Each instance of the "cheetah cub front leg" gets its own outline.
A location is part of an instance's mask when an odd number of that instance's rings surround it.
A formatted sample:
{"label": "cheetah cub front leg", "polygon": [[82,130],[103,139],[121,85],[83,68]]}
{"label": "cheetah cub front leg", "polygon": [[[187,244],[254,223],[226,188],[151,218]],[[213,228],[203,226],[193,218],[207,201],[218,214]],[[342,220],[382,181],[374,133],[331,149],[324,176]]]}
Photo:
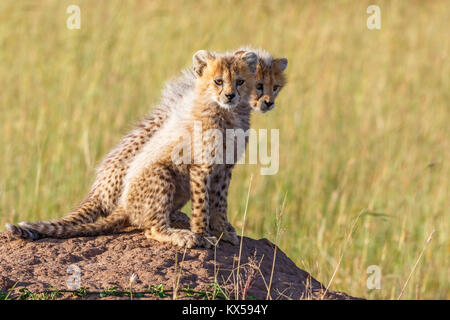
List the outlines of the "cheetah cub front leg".
{"label": "cheetah cub front leg", "polygon": [[239,239],[234,228],[228,220],[227,215],[227,203],[228,189],[231,179],[232,167],[226,165],[226,168],[215,175],[212,181],[209,203],[210,203],[210,227],[211,233],[221,240],[228,242],[234,245],[239,244]]}
{"label": "cheetah cub front leg", "polygon": [[212,168],[212,166],[204,165],[202,166],[192,166],[189,173],[190,177],[191,202],[192,208],[191,207],[192,216],[190,224],[191,226],[191,230],[205,241],[204,245],[208,247],[217,244],[217,238],[209,233],[209,227],[210,212],[209,203],[209,195],[210,179]]}

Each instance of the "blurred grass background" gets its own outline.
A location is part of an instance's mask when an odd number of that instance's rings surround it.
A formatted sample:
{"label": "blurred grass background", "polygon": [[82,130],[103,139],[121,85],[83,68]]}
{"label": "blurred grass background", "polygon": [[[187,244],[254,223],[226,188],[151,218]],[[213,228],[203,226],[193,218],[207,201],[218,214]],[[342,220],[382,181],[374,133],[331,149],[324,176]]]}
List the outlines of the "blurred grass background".
{"label": "blurred grass background", "polygon": [[[364,298],[389,299],[398,297],[431,232],[435,232],[401,298],[449,299],[449,227],[450,85],[449,38],[450,5],[445,1],[152,1],[3,1],[0,6],[0,231],[4,223],[60,217],[78,204],[90,187],[98,163],[123,135],[157,103],[164,83],[191,63],[192,54],[198,49],[229,50],[244,44],[262,47],[276,55],[288,57],[288,84],[279,96],[275,111],[253,117],[253,128],[280,128],[280,165],[278,175],[261,176],[257,165],[238,166],[235,170],[229,197],[229,217],[241,229],[250,179],[253,175],[245,232],[249,236],[274,240],[296,263],[326,285],[332,280],[331,288]],[[66,29],[66,7],[75,3],[81,7],[81,30]],[[381,7],[381,30],[368,30],[366,7],[375,3]],[[369,290],[366,285],[369,265],[380,266],[382,275],[381,290]],[[275,217],[282,213],[281,228]]]}

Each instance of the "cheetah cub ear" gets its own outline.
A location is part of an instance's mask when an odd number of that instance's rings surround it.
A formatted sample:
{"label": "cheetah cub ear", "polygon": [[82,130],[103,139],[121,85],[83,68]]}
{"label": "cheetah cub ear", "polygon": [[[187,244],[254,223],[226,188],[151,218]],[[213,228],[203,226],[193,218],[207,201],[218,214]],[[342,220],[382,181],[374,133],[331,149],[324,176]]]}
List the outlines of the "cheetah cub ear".
{"label": "cheetah cub ear", "polygon": [[201,76],[205,67],[207,66],[208,61],[214,59],[214,56],[209,52],[205,50],[199,50],[194,54],[193,59],[193,68],[197,75]]}
{"label": "cheetah cub ear", "polygon": [[286,58],[277,58],[279,59],[275,59],[272,64],[276,65],[279,69],[279,70],[284,71],[287,67],[288,63],[288,59]]}
{"label": "cheetah cub ear", "polygon": [[256,74],[256,72],[258,61],[258,57],[254,52],[248,51],[238,51],[234,54],[239,56],[247,65],[249,69],[252,74]]}

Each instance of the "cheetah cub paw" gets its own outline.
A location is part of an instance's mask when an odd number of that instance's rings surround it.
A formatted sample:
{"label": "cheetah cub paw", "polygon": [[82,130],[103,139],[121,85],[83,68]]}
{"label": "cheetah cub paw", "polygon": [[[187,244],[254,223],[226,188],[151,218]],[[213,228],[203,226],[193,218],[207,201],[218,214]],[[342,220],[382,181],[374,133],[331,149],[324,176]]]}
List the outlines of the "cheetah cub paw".
{"label": "cheetah cub paw", "polygon": [[206,235],[208,236],[202,236],[202,242],[201,246],[207,248],[211,248],[215,246],[219,247],[218,246],[218,240],[215,236],[211,235]]}
{"label": "cheetah cub paw", "polygon": [[170,228],[163,231],[158,231],[150,228],[145,230],[145,236],[149,239],[156,240],[160,242],[173,244],[172,245],[184,248],[192,248],[199,247],[210,248],[217,244],[217,239],[215,236],[207,235],[196,234],[190,230],[184,229],[176,229]]}
{"label": "cheetah cub paw", "polygon": [[226,231],[222,233],[221,232],[221,237],[219,236],[222,241],[228,242],[232,244],[233,245],[238,245],[239,243],[239,239],[236,233],[234,232],[230,232]]}
{"label": "cheetah cub paw", "polygon": [[231,224],[227,223],[226,225],[218,228],[215,228],[211,230],[214,235],[221,241],[229,242],[233,245],[238,245],[240,242],[238,237],[234,228]]}

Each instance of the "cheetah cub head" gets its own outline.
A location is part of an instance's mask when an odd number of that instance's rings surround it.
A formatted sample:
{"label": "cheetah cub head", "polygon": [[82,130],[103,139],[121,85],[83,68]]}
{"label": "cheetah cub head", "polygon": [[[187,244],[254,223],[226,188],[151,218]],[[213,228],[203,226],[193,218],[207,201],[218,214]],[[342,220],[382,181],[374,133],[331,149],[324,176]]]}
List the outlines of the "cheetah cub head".
{"label": "cheetah cub head", "polygon": [[258,56],[258,61],[255,79],[255,86],[250,99],[250,104],[253,110],[260,113],[264,113],[275,108],[275,100],[277,96],[286,83],[286,78],[284,72],[288,64],[288,58],[273,58],[267,51],[260,49],[253,49],[249,47],[238,49],[234,54],[241,54],[244,52],[250,51],[255,52]]}
{"label": "cheetah cub head", "polygon": [[197,77],[197,88],[203,97],[207,97],[224,109],[232,109],[238,105],[243,103],[247,104],[253,89],[258,59],[257,55],[253,52],[243,52],[239,54],[225,54],[213,53],[203,50],[201,50],[193,55],[193,67]]}

